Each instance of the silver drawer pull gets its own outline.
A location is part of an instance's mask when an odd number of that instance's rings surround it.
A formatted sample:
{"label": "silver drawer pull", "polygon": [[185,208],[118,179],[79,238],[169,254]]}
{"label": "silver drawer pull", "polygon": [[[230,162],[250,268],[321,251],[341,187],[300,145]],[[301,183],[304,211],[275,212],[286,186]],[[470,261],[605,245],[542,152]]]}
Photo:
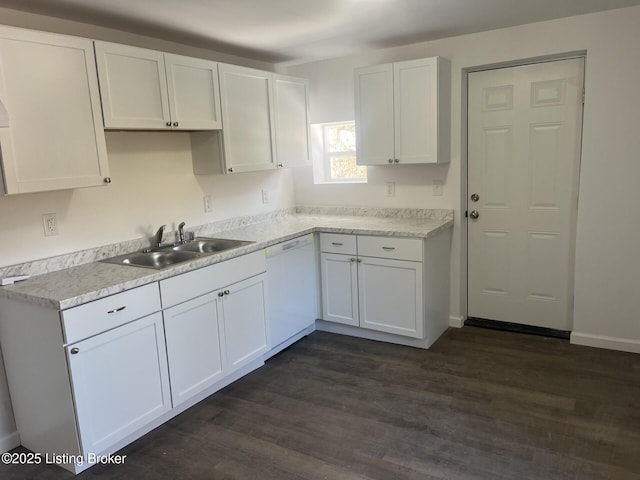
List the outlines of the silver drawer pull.
{"label": "silver drawer pull", "polygon": [[75,347],[70,350],[70,353],[74,355],[79,353],[79,349],[76,347]]}
{"label": "silver drawer pull", "polygon": [[343,246],[343,243],[337,242],[332,242],[332,245],[335,246]]}
{"label": "silver drawer pull", "polygon": [[122,306],[118,308],[117,308],[107,311],[108,314],[112,314],[117,313],[123,311],[126,307],[127,306]]}
{"label": "silver drawer pull", "polygon": [[387,251],[391,251],[395,250],[395,247],[389,247],[383,246],[382,249]]}

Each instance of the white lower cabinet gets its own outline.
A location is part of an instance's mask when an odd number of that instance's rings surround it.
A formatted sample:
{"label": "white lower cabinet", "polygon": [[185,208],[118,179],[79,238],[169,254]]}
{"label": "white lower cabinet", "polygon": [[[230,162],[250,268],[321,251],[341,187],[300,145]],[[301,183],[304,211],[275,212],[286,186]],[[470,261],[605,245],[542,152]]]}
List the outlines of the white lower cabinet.
{"label": "white lower cabinet", "polygon": [[220,305],[221,316],[224,326],[224,334],[228,369],[235,370],[260,357],[267,351],[268,342],[267,333],[267,322],[265,301],[266,273],[262,274],[234,284],[223,290]]}
{"label": "white lower cabinet", "polygon": [[214,293],[209,293],[163,311],[166,336],[167,352],[171,382],[172,400],[174,406],[179,404],[196,394],[214,384],[223,377],[226,370],[225,366],[224,343],[220,341],[223,335],[217,312],[218,298]]}
{"label": "white lower cabinet", "polygon": [[99,453],[127,437],[171,409],[171,403],[162,317],[159,312],[65,347],[75,404],[82,453]]}
{"label": "white lower cabinet", "polygon": [[267,350],[268,326],[265,291],[266,287],[266,263],[264,251],[259,251],[173,277],[159,282],[162,295],[168,361],[173,405],[177,406],[212,388],[239,369],[259,360]]}
{"label": "white lower cabinet", "polygon": [[423,281],[423,239],[405,239],[389,237],[374,237],[332,234],[321,234],[321,264],[323,320],[420,339],[425,338],[425,325]]}
{"label": "white lower cabinet", "polygon": [[355,255],[347,255],[322,252],[321,258],[322,303],[323,309],[323,319],[339,323],[355,326],[359,325],[358,302],[357,264]]}

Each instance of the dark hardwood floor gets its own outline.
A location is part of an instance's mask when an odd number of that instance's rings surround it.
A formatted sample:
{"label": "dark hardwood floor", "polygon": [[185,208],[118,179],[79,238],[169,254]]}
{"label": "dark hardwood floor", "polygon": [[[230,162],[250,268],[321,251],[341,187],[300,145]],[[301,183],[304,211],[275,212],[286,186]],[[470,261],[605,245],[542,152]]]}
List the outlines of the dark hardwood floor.
{"label": "dark hardwood floor", "polygon": [[[330,479],[523,479],[640,479],[640,355],[575,346],[563,340],[470,327],[451,329],[428,351],[326,333],[316,332],[267,362],[265,366],[214,395],[119,452],[127,455],[125,465],[96,466],[76,477],[80,479]],[[56,466],[0,466],[0,479],[63,479],[73,476]]]}

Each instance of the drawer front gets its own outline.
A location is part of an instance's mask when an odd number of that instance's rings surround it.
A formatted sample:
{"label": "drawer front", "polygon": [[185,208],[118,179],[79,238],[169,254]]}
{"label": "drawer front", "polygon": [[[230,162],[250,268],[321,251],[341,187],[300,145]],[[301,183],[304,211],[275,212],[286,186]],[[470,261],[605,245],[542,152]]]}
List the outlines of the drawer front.
{"label": "drawer front", "polygon": [[320,246],[321,252],[356,255],[357,254],[356,243],[356,235],[321,233],[320,233]]}
{"label": "drawer front", "polygon": [[264,249],[195,270],[160,281],[160,288],[162,303],[162,308],[167,308],[208,293],[229,285],[262,273],[266,271],[266,259]]}
{"label": "drawer front", "polygon": [[160,310],[161,306],[158,286],[157,282],[120,293],[98,300],[62,311],[61,317],[66,345],[73,343],[111,329]]}
{"label": "drawer front", "polygon": [[357,241],[358,255],[372,257],[416,261],[423,261],[423,240],[415,238],[379,237],[375,236],[358,236]]}

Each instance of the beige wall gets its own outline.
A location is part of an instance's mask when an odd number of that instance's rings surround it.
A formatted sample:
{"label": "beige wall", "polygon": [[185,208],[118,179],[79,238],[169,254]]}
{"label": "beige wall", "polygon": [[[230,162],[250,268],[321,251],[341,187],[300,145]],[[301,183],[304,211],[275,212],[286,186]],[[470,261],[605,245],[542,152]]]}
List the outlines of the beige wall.
{"label": "beige wall", "polygon": [[[451,315],[454,323],[466,315],[466,254],[464,222],[466,172],[463,90],[463,70],[479,66],[586,50],[586,88],[576,253],[574,326],[573,341],[640,352],[640,328],[635,300],[640,292],[636,275],[640,268],[637,246],[640,239],[640,224],[634,221],[633,207],[640,170],[640,136],[636,131],[639,124],[640,98],[637,81],[640,76],[640,56],[636,53],[640,40],[640,6],[428,42],[390,49],[379,50],[343,58],[289,67],[289,73],[311,78],[311,123],[338,121],[353,119],[353,67],[440,55],[452,62],[451,164],[447,166],[370,167],[368,185],[313,185],[311,168],[295,171],[295,195],[298,203],[454,208],[456,217],[453,242]],[[444,180],[444,196],[433,197],[430,185],[433,179]],[[384,193],[385,181],[396,181],[396,197],[388,198]]]}

